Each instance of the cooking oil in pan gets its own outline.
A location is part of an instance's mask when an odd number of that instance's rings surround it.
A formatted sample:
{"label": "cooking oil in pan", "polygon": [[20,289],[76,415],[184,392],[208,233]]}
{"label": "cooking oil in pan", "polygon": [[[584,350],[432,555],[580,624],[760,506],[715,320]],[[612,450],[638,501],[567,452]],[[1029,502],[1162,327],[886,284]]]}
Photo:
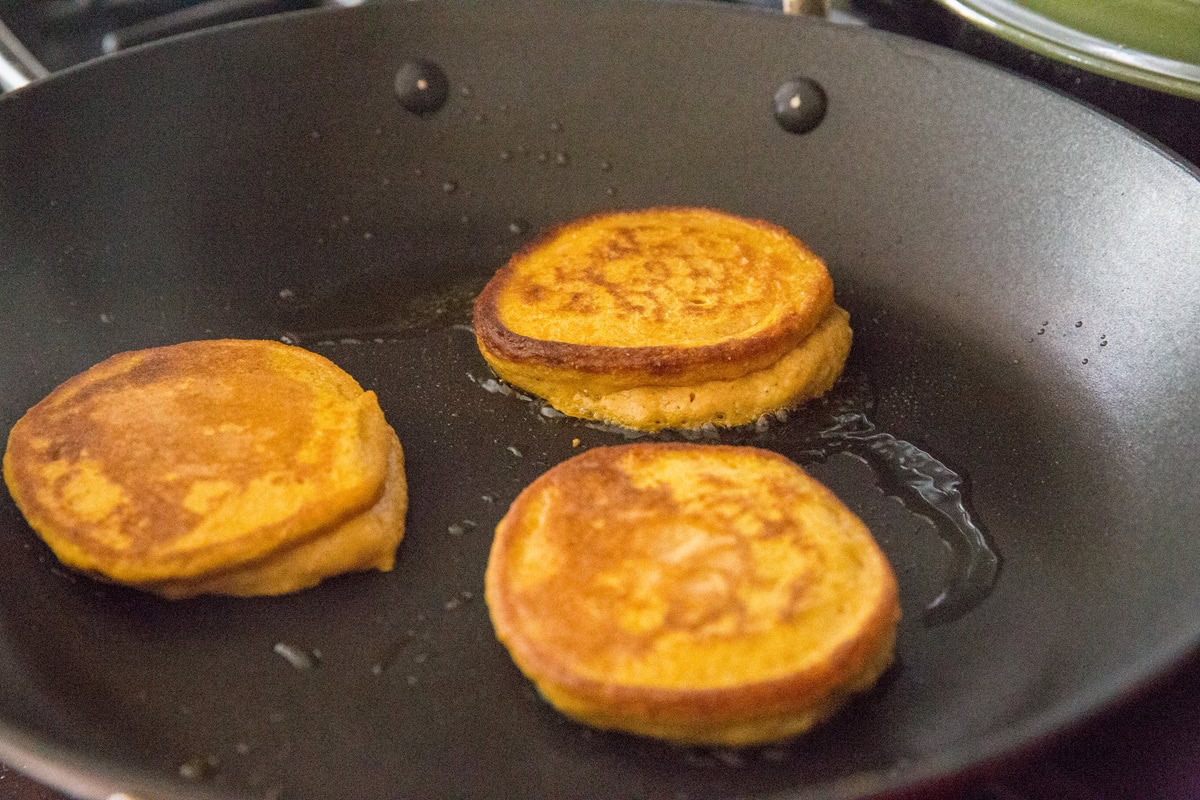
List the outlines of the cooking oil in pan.
{"label": "cooking oil in pan", "polygon": [[[958,620],[989,595],[998,577],[1001,559],[970,507],[965,479],[932,454],[879,428],[870,418],[874,394],[867,376],[849,369],[829,394],[796,410],[773,412],[748,425],[726,429],[707,424],[695,430],[650,433],[566,417],[540,401],[497,378],[479,355],[469,322],[471,293],[453,291],[421,312],[385,328],[362,330],[343,329],[305,334],[285,334],[289,342],[313,346],[322,352],[350,343],[396,344],[424,337],[451,337],[457,345],[446,349],[458,363],[445,364],[446,374],[459,375],[498,402],[519,402],[544,423],[598,431],[615,440],[697,441],[759,446],[777,450],[801,464],[821,463],[840,453],[859,458],[870,466],[882,491],[900,500],[909,511],[930,520],[950,554],[949,565],[939,593],[926,606],[922,621],[931,626]],[[506,447],[510,456],[517,459],[516,447]]]}

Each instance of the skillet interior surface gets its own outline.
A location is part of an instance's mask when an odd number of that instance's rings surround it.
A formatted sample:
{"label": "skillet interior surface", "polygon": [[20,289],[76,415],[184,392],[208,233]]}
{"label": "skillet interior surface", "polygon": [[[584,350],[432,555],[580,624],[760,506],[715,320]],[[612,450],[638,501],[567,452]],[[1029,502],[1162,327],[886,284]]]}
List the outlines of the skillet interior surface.
{"label": "skillet interior surface", "polygon": [[[300,15],[185,38],[69,72],[0,102],[0,431],[60,382],[116,351],[208,337],[289,337],[333,359],[379,396],[406,449],[412,505],[396,571],[347,577],[280,599],[166,602],[66,574],[0,493],[0,756],[88,799],[121,789],[157,797],[377,798],[442,796],[641,797],[860,797],[930,780],[1033,741],[1128,692],[1195,644],[1200,616],[1200,539],[1192,535],[1200,501],[1192,474],[1199,415],[1196,254],[1200,252],[1200,183],[1188,170],[1115,123],[1041,88],[949,52],[873,33],[708,6],[413,3]],[[603,208],[703,204],[785,225],[830,263],[840,303],[852,313],[855,345],[838,401],[962,476],[965,507],[1003,560],[993,589],[949,621],[924,612],[958,563],[926,508],[854,455],[817,453],[813,437],[840,407],[826,402],[782,422],[720,436],[778,450],[804,463],[865,519],[897,569],[904,609],[896,664],[876,689],[803,740],[739,753],[679,748],[580,728],[542,704],[493,638],[481,592],[491,530],[521,487],[577,449],[624,442],[620,434],[540,414],[538,404],[496,391],[466,329],[470,299],[515,248],[545,226]],[[395,70],[412,57],[436,60],[451,79],[447,106],[423,118],[403,110],[391,88]],[[825,121],[803,137],[784,132],[771,115],[774,90],[794,75],[817,79],[830,97]],[[278,642],[321,653],[317,667],[300,671],[272,650]],[[178,768],[214,760],[190,783]]]}

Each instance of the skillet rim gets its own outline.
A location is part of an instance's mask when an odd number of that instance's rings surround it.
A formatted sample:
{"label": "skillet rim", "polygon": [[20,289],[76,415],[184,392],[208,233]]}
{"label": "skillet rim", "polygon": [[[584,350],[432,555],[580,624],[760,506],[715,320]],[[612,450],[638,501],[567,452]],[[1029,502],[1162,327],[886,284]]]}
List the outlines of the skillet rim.
{"label": "skillet rim", "polygon": [[[982,737],[968,745],[906,765],[902,771],[861,773],[820,784],[798,787],[767,796],[800,800],[815,800],[820,797],[885,797],[946,787],[972,779],[1045,747],[1144,695],[1174,675],[1189,657],[1200,651],[1200,619],[1190,633],[1174,636],[1095,686],[1026,721]],[[31,734],[0,718],[0,759],[14,769],[84,800],[138,800],[143,795],[160,800],[243,800],[236,795],[201,784],[183,786],[176,780],[125,766],[107,757],[89,758],[76,751]],[[824,26],[838,35],[873,40],[898,51],[919,50],[924,58],[948,60],[955,65],[1008,76],[1032,89],[1066,101],[1117,125],[1129,140],[1160,155],[1200,185],[1200,167],[1118,117],[1064,91],[1007,68],[949,48],[886,31],[845,26],[826,21],[806,19],[795,24]],[[51,86],[84,70],[93,71],[197,38],[238,35],[257,26],[296,24],[316,15],[397,13],[384,5],[365,5],[360,8],[316,8],[239,21],[149,43],[74,65],[0,97],[0,115],[43,86]],[[665,5],[702,9],[711,14],[728,13],[780,16],[769,9],[751,6],[726,6],[700,0],[631,0],[630,5],[653,7]]]}

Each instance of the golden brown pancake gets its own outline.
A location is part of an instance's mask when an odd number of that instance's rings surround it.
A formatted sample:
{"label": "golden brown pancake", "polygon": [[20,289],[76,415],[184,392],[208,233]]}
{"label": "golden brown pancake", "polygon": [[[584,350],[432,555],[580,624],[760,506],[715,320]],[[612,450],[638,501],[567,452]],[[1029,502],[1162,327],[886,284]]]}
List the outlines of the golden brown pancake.
{"label": "golden brown pancake", "polygon": [[593,215],[553,229],[516,254],[490,281],[475,303],[474,324],[480,351],[503,379],[543,397],[563,413],[649,430],[747,423],[768,412],[795,405],[826,392],[842,369],[852,339],[847,313],[834,305],[832,282],[824,263],[784,229],[768,223],[701,208],[657,208]]}
{"label": "golden brown pancake", "polygon": [[595,449],[553,467],[522,492],[498,526],[486,574],[486,598],[497,635],[519,667],[552,705],[583,723],[682,742],[737,746],[765,742],[797,734],[832,714],[850,695],[871,687],[891,661],[900,611],[895,575],[865,526],[830,492],[785,457],[756,448],[678,444],[639,444]]}
{"label": "golden brown pancake", "polygon": [[195,342],[119,354],[66,381],[19,420],[10,433],[4,460],[4,479],[25,518],[65,564],[96,576],[174,597],[205,593],[275,594],[309,586],[339,572],[372,568],[390,569],[401,537],[407,500],[402,451],[375,398],[329,360],[308,351],[269,341],[220,340]]}

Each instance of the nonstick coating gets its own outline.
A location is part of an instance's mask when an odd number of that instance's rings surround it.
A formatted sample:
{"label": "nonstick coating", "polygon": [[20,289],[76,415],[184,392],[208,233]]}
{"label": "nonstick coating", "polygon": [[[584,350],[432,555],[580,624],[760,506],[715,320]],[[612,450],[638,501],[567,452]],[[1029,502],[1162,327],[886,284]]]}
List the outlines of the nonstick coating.
{"label": "nonstick coating", "polygon": [[[715,5],[433,2],[305,14],[189,37],[73,70],[0,102],[0,431],[64,379],[117,351],[208,337],[291,337],[331,358],[376,392],[407,450],[411,509],[395,572],[345,577],[278,599],[165,602],[67,574],[0,495],[0,757],[86,799],[121,789],[157,798],[629,797],[860,797],[939,779],[1031,743],[1125,695],[1193,647],[1200,632],[1200,546],[1194,466],[1200,405],[1197,255],[1200,251],[1200,184],[1192,172],[1119,125],[1049,91],[963,57],[895,37]],[[849,374],[879,429],[918,445],[967,478],[970,507],[1004,559],[994,592],[958,621],[926,626],[921,609],[940,591],[950,555],[930,522],[886,495],[866,463],[842,454],[810,467],[869,524],[897,569],[904,608],[896,664],[877,688],[806,739],[742,753],[680,748],[577,727],[540,702],[493,636],[481,595],[490,531],[521,487],[580,448],[624,442],[621,435],[538,413],[536,404],[483,389],[489,375],[464,328],[470,298],[518,245],[548,225],[601,209],[662,204],[708,205],[785,225],[827,260],[856,332]],[[440,112],[420,118],[398,105],[391,80],[410,58],[436,60],[450,77],[450,99]],[[771,115],[774,90],[793,76],[815,78],[829,95],[826,120],[803,137],[784,132]],[[726,434],[803,459],[796,432],[814,420],[804,413],[763,433]],[[278,642],[321,654],[314,669],[297,669],[272,649]]]}

